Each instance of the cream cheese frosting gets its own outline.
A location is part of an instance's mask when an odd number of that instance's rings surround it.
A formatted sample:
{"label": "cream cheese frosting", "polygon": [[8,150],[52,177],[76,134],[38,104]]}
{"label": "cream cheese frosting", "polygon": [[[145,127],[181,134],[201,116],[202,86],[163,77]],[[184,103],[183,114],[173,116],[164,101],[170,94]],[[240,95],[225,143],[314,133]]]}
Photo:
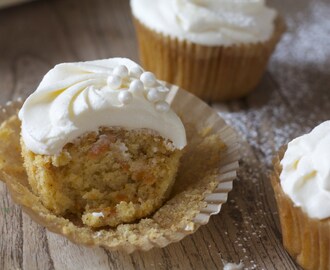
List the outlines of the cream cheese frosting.
{"label": "cream cheese frosting", "polygon": [[277,15],[276,11],[266,6],[264,0],[130,0],[133,16],[150,29],[182,40],[187,40],[198,44],[211,46],[220,45],[230,45],[240,43],[253,43],[266,41],[270,38],[274,30],[274,20]]}
{"label": "cream cheese frosting", "polygon": [[134,62],[125,58],[113,58],[109,59],[72,63],[65,63],[57,65],[47,73],[34,93],[28,97],[19,113],[19,117],[22,122],[22,138],[27,148],[37,154],[51,155],[58,154],[65,145],[86,132],[97,131],[100,126],[113,127],[123,127],[129,129],[137,129],[144,128],[154,130],[163,137],[172,141],[176,148],[181,149],[186,145],[186,138],[185,129],[180,119],[165,100],[169,90],[162,82],[158,81],[151,72],[146,72]]}
{"label": "cream cheese frosting", "polygon": [[319,219],[325,219],[330,217],[330,121],[326,121],[315,128],[309,133],[295,139],[289,143],[283,159],[281,160],[282,170],[280,177],[281,185],[284,192],[289,196],[296,206],[301,207],[304,212],[308,214],[309,217]]}

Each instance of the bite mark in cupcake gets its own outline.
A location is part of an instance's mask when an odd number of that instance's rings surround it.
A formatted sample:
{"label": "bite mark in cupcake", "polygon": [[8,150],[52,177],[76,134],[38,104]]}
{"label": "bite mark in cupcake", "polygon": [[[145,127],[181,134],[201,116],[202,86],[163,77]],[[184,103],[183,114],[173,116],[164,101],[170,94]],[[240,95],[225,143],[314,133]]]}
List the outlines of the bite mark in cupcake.
{"label": "bite mark in cupcake", "polygon": [[21,140],[24,163],[32,190],[38,195],[45,206],[57,215],[75,215],[80,216],[84,224],[93,227],[112,226],[133,221],[149,215],[159,208],[168,196],[175,179],[183,149],[186,144],[185,130],[180,119],[170,107],[166,100],[169,89],[150,72],[145,72],[136,63],[124,58],[109,59],[85,62],[60,64],[47,73],[37,89],[25,102],[19,114],[22,124],[22,136]]}

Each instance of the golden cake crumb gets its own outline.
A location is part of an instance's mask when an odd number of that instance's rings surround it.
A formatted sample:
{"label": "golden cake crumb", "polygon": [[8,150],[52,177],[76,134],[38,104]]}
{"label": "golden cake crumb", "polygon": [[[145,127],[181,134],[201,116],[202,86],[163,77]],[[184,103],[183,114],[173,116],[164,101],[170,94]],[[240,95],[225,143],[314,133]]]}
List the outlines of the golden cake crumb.
{"label": "golden cake crumb", "polygon": [[73,214],[81,218],[82,222],[91,227],[116,226],[122,223],[128,223],[149,215],[159,208],[167,197],[175,179],[180,157],[182,153],[174,148],[172,143],[146,129],[133,130],[129,131],[121,128],[100,128],[98,132],[91,132],[84,135],[65,146],[60,154],[51,156],[35,154],[27,149],[21,139],[23,158],[29,181],[34,193],[38,195],[46,207],[56,214],[62,216]]}

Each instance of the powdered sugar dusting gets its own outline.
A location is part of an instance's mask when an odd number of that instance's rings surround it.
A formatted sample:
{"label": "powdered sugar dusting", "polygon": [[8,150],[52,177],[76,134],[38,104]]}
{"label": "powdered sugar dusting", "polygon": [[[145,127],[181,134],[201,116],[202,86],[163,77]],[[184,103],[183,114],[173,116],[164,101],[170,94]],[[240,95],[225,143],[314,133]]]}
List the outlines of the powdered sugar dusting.
{"label": "powdered sugar dusting", "polygon": [[[272,160],[278,149],[296,137],[306,133],[323,121],[330,119],[330,39],[327,34],[330,30],[330,21],[325,19],[330,12],[330,2],[325,1],[312,1],[302,0],[305,4],[298,4],[293,0],[289,0],[284,3],[277,3],[281,12],[285,17],[288,29],[272,58],[268,70],[256,91],[244,99],[224,104],[213,104],[213,106],[226,121],[235,128],[247,144],[243,142],[241,148],[242,157],[241,166],[238,176],[238,180],[227,204],[228,214],[232,218],[234,227],[224,233],[231,239],[235,239],[233,246],[244,265],[244,269],[267,269],[267,263],[277,263],[269,256],[276,248],[273,244],[274,239],[270,240],[276,232],[270,225],[270,220],[278,220],[275,204],[268,175],[272,168]],[[257,249],[265,264],[257,264],[258,258],[254,258],[252,249]],[[275,1],[269,1],[271,5],[276,6]],[[281,246],[279,237],[277,245]]]}

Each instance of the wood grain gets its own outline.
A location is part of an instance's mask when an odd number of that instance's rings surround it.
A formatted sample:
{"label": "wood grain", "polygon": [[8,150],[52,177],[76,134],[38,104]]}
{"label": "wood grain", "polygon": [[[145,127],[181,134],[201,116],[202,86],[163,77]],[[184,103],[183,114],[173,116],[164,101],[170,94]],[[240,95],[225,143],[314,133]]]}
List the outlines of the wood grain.
{"label": "wood grain", "polygon": [[[42,227],[30,220],[11,199],[4,184],[0,183],[0,269],[186,269],[222,269],[223,262],[237,262],[242,261],[247,269],[298,269],[282,246],[280,229],[275,201],[268,177],[272,157],[280,145],[329,118],[330,104],[329,89],[330,81],[328,71],[330,67],[329,46],[330,38],[326,36],[317,45],[313,39],[320,37],[312,26],[325,31],[330,28],[315,15],[318,7],[322,10],[330,10],[327,0],[302,1],[289,0],[287,1],[270,1],[287,19],[288,30],[272,59],[268,71],[254,93],[246,98],[232,102],[212,105],[231,125],[235,126],[244,139],[241,146],[243,156],[238,178],[230,195],[220,214],[214,217],[193,235],[179,242],[162,249],[155,249],[148,252],[137,252],[130,255],[118,252],[110,252],[100,248],[91,249],[75,245],[63,238],[47,231]],[[25,97],[35,89],[43,75],[56,64],[61,62],[98,59],[116,56],[124,56],[138,60],[134,29],[132,24],[128,1],[88,0],[75,1],[71,0],[42,0],[0,11],[0,103],[4,104],[8,101],[21,96]],[[320,56],[319,50],[324,50],[324,57]],[[314,53],[314,57],[307,52]]]}

